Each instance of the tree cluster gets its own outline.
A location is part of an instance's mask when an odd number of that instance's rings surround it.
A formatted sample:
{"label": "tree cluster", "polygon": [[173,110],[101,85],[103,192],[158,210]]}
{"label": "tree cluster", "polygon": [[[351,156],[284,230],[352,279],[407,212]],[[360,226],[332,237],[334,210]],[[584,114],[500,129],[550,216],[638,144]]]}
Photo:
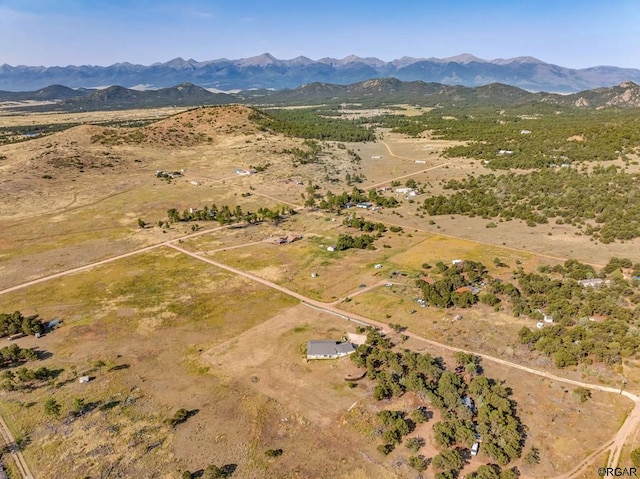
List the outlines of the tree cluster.
{"label": "tree cluster", "polygon": [[294,208],[283,206],[272,209],[264,207],[259,208],[256,212],[243,211],[241,206],[237,205],[232,208],[227,205],[219,207],[215,203],[210,206],[205,205],[201,208],[194,210],[184,210],[181,214],[177,209],[173,208],[167,210],[168,223],[199,221],[216,221],[221,225],[226,225],[243,222],[249,224],[256,224],[268,220],[278,223],[287,216],[295,213]]}
{"label": "tree cluster", "polygon": [[326,140],[349,142],[363,142],[375,140],[375,133],[357,120],[350,120],[331,117],[315,108],[305,109],[274,109],[252,117],[264,128],[293,137],[328,141]]}
{"label": "tree cluster", "polygon": [[24,367],[20,367],[15,372],[9,369],[5,370],[1,375],[2,381],[0,384],[0,388],[6,391],[10,391],[26,389],[30,389],[34,387],[34,383],[41,383],[55,378],[60,374],[61,370],[53,370],[45,367],[41,367],[36,369],[31,369]]}
{"label": "tree cluster", "polygon": [[283,153],[293,156],[294,160],[293,162],[294,166],[316,163],[320,160],[319,156],[322,151],[321,144],[314,140],[305,140],[303,143],[303,148],[294,147],[289,149],[285,149]]}
{"label": "tree cluster", "polygon": [[569,224],[575,226],[580,234],[588,235],[604,243],[610,243],[616,240],[629,240],[640,236],[640,174],[620,171],[614,166],[605,167],[597,166],[590,172],[581,172],[572,168],[547,168],[526,174],[482,175],[476,177],[470,176],[462,180],[450,180],[443,186],[454,193],[435,196],[425,199],[422,208],[430,215],[459,215],[504,221],[518,219],[526,222],[530,226],[549,223],[552,219],[557,224]]}
{"label": "tree cluster", "polygon": [[4,347],[0,349],[0,368],[12,367],[12,366],[29,361],[33,361],[38,359],[38,355],[34,349],[26,348],[21,348],[16,344],[12,344],[12,345]]}
{"label": "tree cluster", "polygon": [[343,225],[358,229],[361,231],[368,233],[375,232],[380,234],[385,233],[387,229],[384,224],[379,222],[375,223],[371,221],[366,220],[361,217],[357,217],[354,212],[351,216],[347,216],[343,221]]}
{"label": "tree cluster", "polygon": [[[624,358],[634,356],[640,349],[640,334],[635,325],[640,318],[640,281],[625,279],[622,269],[630,269],[632,278],[640,271],[640,264],[634,265],[626,258],[614,258],[598,273],[592,266],[583,264],[575,260],[568,260],[563,264],[553,266],[543,265],[535,272],[526,273],[521,267],[514,272],[515,284],[487,278],[487,287],[479,297],[486,304],[508,304],[515,317],[526,316],[541,322],[544,315],[552,318],[553,324],[544,323],[544,328],[534,330],[524,325],[519,332],[519,341],[531,349],[551,357],[559,368],[596,361],[608,364],[618,363]],[[594,286],[584,286],[578,281],[592,279],[602,282]]]}
{"label": "tree cluster", "polygon": [[342,251],[350,249],[369,249],[374,248],[373,244],[376,238],[373,236],[366,234],[358,236],[354,236],[347,234],[339,234],[336,244],[336,248],[338,251]]}
{"label": "tree cluster", "polygon": [[28,316],[24,316],[19,310],[12,313],[0,313],[0,337],[9,336],[19,333],[23,333],[29,335],[39,333],[43,333],[45,329],[38,315]]}
{"label": "tree cluster", "polygon": [[393,131],[416,137],[428,129],[432,137],[459,141],[464,143],[446,149],[444,154],[449,157],[466,157],[489,161],[489,167],[496,169],[527,168],[538,168],[581,161],[610,161],[633,152],[640,144],[640,120],[634,110],[619,110],[611,109],[583,111],[565,108],[559,115],[558,109],[550,105],[538,104],[535,109],[512,106],[509,111],[503,110],[498,113],[495,106],[451,107],[437,108],[418,116],[384,115],[371,120],[378,126],[391,127]]}
{"label": "tree cluster", "polygon": [[[440,409],[442,420],[434,425],[434,436],[438,446],[445,450],[433,458],[433,467],[440,471],[441,477],[455,477],[465,463],[461,451],[470,447],[482,437],[482,448],[492,460],[503,466],[520,457],[524,443],[524,428],[518,417],[516,403],[510,397],[510,391],[500,382],[487,378],[481,374],[479,359],[473,355],[461,353],[456,356],[456,363],[464,369],[453,372],[447,371],[442,359],[411,351],[395,351],[390,340],[377,330],[370,330],[365,344],[358,347],[351,358],[356,365],[367,369],[367,377],[375,381],[373,392],[374,398],[380,400],[401,396],[408,391],[415,393],[433,407]],[[381,437],[383,442],[378,448],[381,453],[388,454],[396,445],[401,443],[404,436],[412,431],[423,412],[408,416],[404,411],[384,411],[378,413],[377,418],[382,428]]]}
{"label": "tree cluster", "polygon": [[400,203],[393,197],[388,197],[380,194],[371,189],[368,193],[355,187],[349,192],[343,192],[337,195],[328,190],[325,195],[321,200],[318,205],[320,209],[328,211],[334,211],[339,212],[343,209],[356,204],[364,202],[370,202],[377,206],[392,208],[397,207]]}
{"label": "tree cluster", "polygon": [[463,263],[449,267],[440,262],[436,265],[442,276],[430,284],[421,279],[417,280],[417,286],[422,290],[423,298],[429,305],[442,308],[457,307],[470,307],[478,301],[478,297],[471,288],[472,285],[481,283],[487,276],[487,270],[485,266],[480,263],[472,261],[464,261]]}

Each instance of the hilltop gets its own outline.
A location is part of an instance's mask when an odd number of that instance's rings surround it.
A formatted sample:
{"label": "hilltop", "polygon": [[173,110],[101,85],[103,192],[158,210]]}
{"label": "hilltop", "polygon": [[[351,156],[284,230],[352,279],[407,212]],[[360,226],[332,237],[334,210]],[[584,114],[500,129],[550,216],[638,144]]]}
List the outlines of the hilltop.
{"label": "hilltop", "polygon": [[173,146],[190,146],[213,143],[220,135],[245,134],[253,134],[258,131],[258,127],[250,118],[254,110],[248,107],[239,105],[231,105],[222,107],[204,107],[191,110],[158,121],[143,127],[131,129],[106,128],[90,137],[93,143],[107,145],[122,144],[139,144]]}
{"label": "hilltop", "polygon": [[[108,127],[96,125],[78,125],[62,131],[28,141],[0,147],[0,185],[3,193],[0,214],[21,215],[29,213],[40,208],[56,209],[56,205],[61,205],[72,201],[65,198],[81,196],[86,198],[125,188],[143,172],[151,179],[156,169],[177,169],[168,158],[174,155],[182,155],[188,148],[222,148],[242,143],[259,133],[259,126],[250,118],[257,113],[250,107],[232,105],[226,106],[197,108],[140,127]],[[23,205],[19,210],[14,207],[18,201]],[[267,134],[260,131],[261,138]]]}

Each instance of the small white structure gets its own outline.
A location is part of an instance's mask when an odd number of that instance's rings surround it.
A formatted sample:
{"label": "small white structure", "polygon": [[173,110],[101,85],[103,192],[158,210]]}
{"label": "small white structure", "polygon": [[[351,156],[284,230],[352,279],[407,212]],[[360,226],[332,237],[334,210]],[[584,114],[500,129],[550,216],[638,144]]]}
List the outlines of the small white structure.
{"label": "small white structure", "polygon": [[513,153],[513,151],[511,150],[506,150],[500,149],[498,153],[500,155],[512,155]]}
{"label": "small white structure", "polygon": [[317,277],[317,273],[316,272],[312,272],[311,274],[311,278],[315,278]]}
{"label": "small white structure", "polygon": [[415,160],[415,163],[418,164],[426,164],[426,161],[424,160]]}
{"label": "small white structure", "polygon": [[478,454],[479,450],[479,443],[477,442],[475,442],[472,447],[471,450],[471,454],[472,456],[476,456]]}
{"label": "small white structure", "polygon": [[90,382],[90,379],[92,379],[88,376],[81,376],[79,379],[79,383],[86,383]]}
{"label": "small white structure", "polygon": [[599,278],[595,278],[591,279],[587,279],[579,280],[578,283],[582,285],[584,287],[596,287],[607,286],[610,284],[610,280],[607,280]]}
{"label": "small white structure", "polygon": [[528,130],[524,129],[522,130],[521,130],[520,134],[521,134],[525,135],[533,133],[530,131],[532,130]]}
{"label": "small white structure", "polygon": [[544,327],[544,323],[542,322],[538,322],[536,325],[537,329],[542,329]]}
{"label": "small white structure", "polygon": [[553,323],[554,321],[552,316],[548,315],[545,313],[540,309],[536,309],[536,312],[540,313],[543,317],[543,321],[546,323]]}
{"label": "small white structure", "polygon": [[401,194],[407,194],[414,190],[411,188],[405,187],[401,187],[403,188],[397,188],[396,187],[395,192]]}
{"label": "small white structure", "polygon": [[194,186],[198,186],[199,184],[200,183],[196,180],[192,180],[191,179],[190,184]]}
{"label": "small white structure", "polygon": [[451,261],[453,265],[458,265],[463,263],[463,260],[459,259],[455,259]]}
{"label": "small white structure", "polygon": [[248,176],[257,173],[257,170],[253,169],[248,170],[240,169],[236,169],[235,172],[237,175],[242,176]]}
{"label": "small white structure", "polygon": [[335,246],[329,246],[325,249],[329,252],[334,252],[336,248]]}
{"label": "small white structure", "polygon": [[375,160],[381,159],[381,156],[379,155],[373,155],[371,158]]}
{"label": "small white structure", "polygon": [[375,269],[379,269],[382,268],[382,264],[375,264],[374,267]]}

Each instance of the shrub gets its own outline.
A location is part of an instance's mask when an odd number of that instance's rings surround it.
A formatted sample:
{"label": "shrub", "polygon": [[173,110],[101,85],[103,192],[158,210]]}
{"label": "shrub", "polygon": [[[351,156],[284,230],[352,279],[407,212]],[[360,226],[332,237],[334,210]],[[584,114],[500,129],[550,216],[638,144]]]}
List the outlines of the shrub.
{"label": "shrub", "polygon": [[188,410],[183,408],[180,408],[169,421],[169,424],[173,427],[174,427],[184,422],[188,419],[190,414]]}
{"label": "shrub", "polygon": [[269,449],[265,451],[265,456],[273,458],[281,456],[283,454],[283,450],[281,449]]}
{"label": "shrub", "polygon": [[424,439],[417,437],[413,437],[415,438],[411,438],[406,441],[405,446],[411,451],[415,453],[416,452],[422,447],[425,443]]}
{"label": "shrub", "polygon": [[382,444],[377,447],[378,452],[385,456],[392,452],[395,447],[393,444]]}

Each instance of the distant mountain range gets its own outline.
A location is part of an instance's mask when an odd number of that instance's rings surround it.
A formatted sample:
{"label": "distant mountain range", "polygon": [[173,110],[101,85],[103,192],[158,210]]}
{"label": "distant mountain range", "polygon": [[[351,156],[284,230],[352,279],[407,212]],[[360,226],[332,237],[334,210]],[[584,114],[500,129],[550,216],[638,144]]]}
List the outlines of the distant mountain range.
{"label": "distant mountain range", "polygon": [[[392,78],[379,78],[347,85],[332,84],[316,82],[293,89],[273,90],[247,90],[231,94],[223,93],[214,93],[201,87],[188,83],[155,90],[140,91],[119,86],[113,86],[103,89],[71,89],[65,86],[55,85],[31,92],[16,92],[0,91],[0,102],[15,102],[14,108],[32,111],[80,111],[113,110],[170,106],[194,106],[239,103],[262,105],[304,105],[336,103],[357,103],[367,107],[402,103],[426,106],[449,105],[483,105],[508,106],[536,104],[542,103],[559,107],[588,109],[608,107],[640,107],[640,86],[629,81],[616,86],[593,89],[572,94],[534,93],[513,86],[497,83],[476,87],[469,87],[417,81],[405,82]],[[39,102],[33,105],[30,101]]]}
{"label": "distant mountain range", "polygon": [[35,90],[58,83],[72,88],[98,88],[116,85],[139,89],[157,89],[187,82],[207,88],[225,91],[255,89],[289,89],[316,82],[339,84],[345,85],[376,78],[394,78],[404,81],[435,82],[450,85],[479,86],[495,83],[503,83],[527,90],[566,93],[616,85],[629,80],[640,84],[640,70],[607,66],[599,66],[582,69],[572,69],[546,63],[530,56],[507,59],[484,60],[468,54],[441,59],[404,57],[388,62],[375,58],[363,58],[352,55],[342,59],[324,58],[317,61],[301,56],[288,60],[280,60],[267,53],[258,56],[235,60],[222,59],[199,62],[177,58],[165,63],[156,63],[147,66],[121,62],[107,67],[89,65],[60,67],[24,66],[12,66],[5,64],[0,66],[0,90],[16,91]]}

